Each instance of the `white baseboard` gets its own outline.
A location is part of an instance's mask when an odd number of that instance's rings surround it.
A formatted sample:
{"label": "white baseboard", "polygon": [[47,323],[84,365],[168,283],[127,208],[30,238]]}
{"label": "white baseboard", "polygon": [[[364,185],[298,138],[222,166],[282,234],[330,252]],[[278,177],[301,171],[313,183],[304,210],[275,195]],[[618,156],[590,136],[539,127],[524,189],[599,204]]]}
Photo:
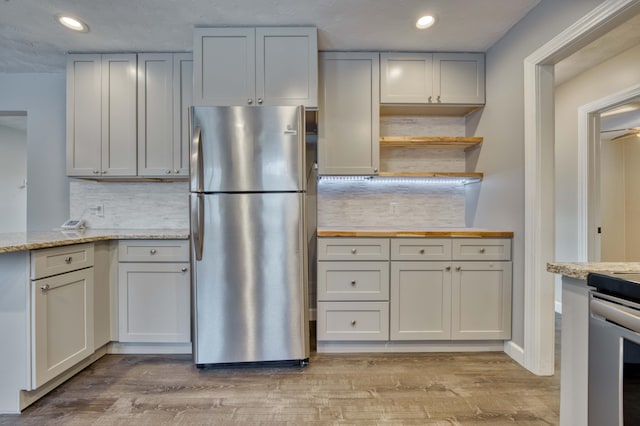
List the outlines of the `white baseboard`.
{"label": "white baseboard", "polygon": [[317,341],[317,353],[364,353],[368,352],[377,353],[384,353],[435,352],[503,352],[504,344],[500,341],[462,341],[458,342],[452,341],[412,342],[406,342],[384,341],[376,342],[372,341],[362,342],[347,341],[343,342],[337,341]]}
{"label": "white baseboard", "polygon": [[524,367],[524,349],[520,346],[516,345],[513,341],[508,341],[504,343],[504,352],[513,359],[517,362]]}
{"label": "white baseboard", "polygon": [[108,353],[111,354],[192,354],[192,343],[135,343],[111,342],[108,347]]}

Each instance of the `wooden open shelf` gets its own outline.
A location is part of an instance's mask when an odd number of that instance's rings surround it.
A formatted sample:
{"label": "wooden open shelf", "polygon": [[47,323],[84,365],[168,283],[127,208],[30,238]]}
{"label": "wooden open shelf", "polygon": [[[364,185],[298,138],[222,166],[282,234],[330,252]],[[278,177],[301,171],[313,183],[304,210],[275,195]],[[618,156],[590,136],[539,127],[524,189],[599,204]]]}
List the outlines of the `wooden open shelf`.
{"label": "wooden open shelf", "polygon": [[481,182],[483,178],[483,173],[471,172],[381,172],[377,175],[380,177],[396,177],[419,178],[431,178],[454,179],[463,181],[467,183]]}
{"label": "wooden open shelf", "polygon": [[459,137],[437,136],[422,136],[418,137],[404,136],[384,136],[380,138],[380,148],[437,148],[460,149],[466,150],[480,145],[483,141],[483,137]]}

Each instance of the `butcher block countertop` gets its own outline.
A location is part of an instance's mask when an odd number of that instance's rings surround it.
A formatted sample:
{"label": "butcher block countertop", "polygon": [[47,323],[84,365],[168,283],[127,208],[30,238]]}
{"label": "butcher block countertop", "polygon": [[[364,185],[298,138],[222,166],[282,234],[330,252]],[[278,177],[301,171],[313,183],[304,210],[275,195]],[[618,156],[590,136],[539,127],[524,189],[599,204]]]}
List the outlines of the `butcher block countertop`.
{"label": "butcher block countertop", "polygon": [[189,239],[189,230],[183,229],[87,229],[78,231],[60,231],[62,230],[51,231],[16,233],[0,233],[0,253],[3,253],[52,247],[98,241],[128,239]]}
{"label": "butcher block countertop", "polygon": [[513,238],[513,231],[508,231],[492,230],[476,228],[430,228],[400,227],[389,228],[377,227],[319,227],[317,233],[317,237],[466,237],[476,237]]}

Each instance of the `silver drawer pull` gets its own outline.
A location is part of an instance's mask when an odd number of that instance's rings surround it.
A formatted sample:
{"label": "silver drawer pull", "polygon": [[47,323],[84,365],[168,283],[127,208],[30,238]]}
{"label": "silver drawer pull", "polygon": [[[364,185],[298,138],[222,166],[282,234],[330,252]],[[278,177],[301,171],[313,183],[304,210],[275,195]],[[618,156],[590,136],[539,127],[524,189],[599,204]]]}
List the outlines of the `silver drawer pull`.
{"label": "silver drawer pull", "polygon": [[480,253],[485,253],[485,248],[480,248],[479,252],[480,250]]}
{"label": "silver drawer pull", "polygon": [[461,266],[456,266],[455,269],[456,271],[460,271],[461,270]]}
{"label": "silver drawer pull", "polygon": [[451,270],[451,266],[446,266],[445,269],[446,271],[450,271]]}
{"label": "silver drawer pull", "polygon": [[420,254],[424,254],[425,253],[425,249],[423,248],[422,247],[419,251]]}
{"label": "silver drawer pull", "polygon": [[45,292],[50,289],[50,285],[48,284],[44,284],[46,285],[43,285],[39,288],[44,292]]}
{"label": "silver drawer pull", "polygon": [[73,257],[69,256],[65,258],[64,261],[67,264],[71,264],[72,260],[72,258]]}
{"label": "silver drawer pull", "polygon": [[352,286],[355,286],[356,284],[356,280],[352,280],[351,283]]}
{"label": "silver drawer pull", "polygon": [[182,273],[183,272],[187,272],[188,269],[186,267],[182,267],[184,268],[181,268]]}
{"label": "silver drawer pull", "polygon": [[157,252],[157,250],[155,249],[151,249],[150,252],[151,255],[155,255]]}
{"label": "silver drawer pull", "polygon": [[357,249],[356,248],[352,248],[351,251],[352,254],[356,254],[357,253]]}
{"label": "silver drawer pull", "polygon": [[352,320],[351,322],[351,326],[356,326],[357,323],[356,320]]}

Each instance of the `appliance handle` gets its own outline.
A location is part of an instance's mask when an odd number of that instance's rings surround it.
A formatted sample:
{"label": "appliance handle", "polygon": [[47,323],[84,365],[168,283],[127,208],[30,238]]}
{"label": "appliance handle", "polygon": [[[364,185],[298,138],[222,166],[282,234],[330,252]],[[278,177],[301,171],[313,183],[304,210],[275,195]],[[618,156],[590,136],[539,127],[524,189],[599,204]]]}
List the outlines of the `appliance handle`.
{"label": "appliance handle", "polygon": [[634,332],[640,333],[640,312],[631,308],[598,299],[592,298],[590,302],[590,309],[591,313],[602,317]]}
{"label": "appliance handle", "polygon": [[202,147],[202,143],[201,128],[197,126],[195,129],[192,140],[191,155],[191,174],[190,178],[191,192],[203,192],[203,170]]}
{"label": "appliance handle", "polygon": [[204,237],[204,225],[203,221],[204,217],[204,205],[203,194],[192,194],[191,201],[191,235],[195,253],[195,257],[197,261],[202,261]]}

